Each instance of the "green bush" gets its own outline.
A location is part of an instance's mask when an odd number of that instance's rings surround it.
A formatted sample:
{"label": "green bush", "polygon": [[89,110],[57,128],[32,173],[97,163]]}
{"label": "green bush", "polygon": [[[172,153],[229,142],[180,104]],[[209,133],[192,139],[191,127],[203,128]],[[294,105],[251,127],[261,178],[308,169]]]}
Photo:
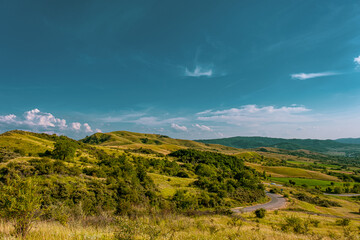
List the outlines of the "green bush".
{"label": "green bush", "polygon": [[255,210],[255,214],[257,218],[264,218],[266,214],[266,210],[262,208]]}
{"label": "green bush", "polygon": [[295,233],[301,234],[305,234],[309,232],[309,226],[310,222],[306,220],[302,220],[301,218],[295,216],[285,217],[285,222],[282,226],[281,229],[286,232],[291,231]]}
{"label": "green bush", "polygon": [[349,225],[351,221],[351,220],[347,218],[341,218],[343,219],[338,219],[336,222],[337,225],[342,226],[349,226]]}
{"label": "green bush", "polygon": [[14,226],[14,234],[20,237],[25,238],[32,226],[35,220],[37,220],[41,213],[41,209],[40,209],[42,200],[41,196],[38,192],[39,190],[36,184],[29,178],[25,179],[21,179],[21,178],[17,176],[14,178],[10,179],[4,184],[0,185],[0,212],[1,216],[12,221]]}

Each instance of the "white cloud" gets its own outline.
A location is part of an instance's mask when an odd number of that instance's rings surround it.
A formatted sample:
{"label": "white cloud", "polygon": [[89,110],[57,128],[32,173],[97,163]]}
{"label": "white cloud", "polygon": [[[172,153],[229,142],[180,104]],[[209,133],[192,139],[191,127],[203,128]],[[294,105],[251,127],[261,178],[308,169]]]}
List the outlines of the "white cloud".
{"label": "white cloud", "polygon": [[25,120],[24,123],[28,125],[39,126],[47,128],[48,127],[59,127],[60,129],[64,129],[67,127],[65,119],[60,119],[55,117],[50,113],[46,113],[42,112],[38,109],[35,109],[25,112],[24,116]]}
{"label": "white cloud", "polygon": [[81,123],[77,122],[74,122],[71,124],[71,128],[74,130],[79,131],[81,127]]}
{"label": "white cloud", "polygon": [[[70,128],[67,124],[67,120],[55,117],[52,113],[42,112],[36,108],[35,109],[27,111],[23,114],[23,117],[18,117],[14,114],[12,114],[1,116],[0,114],[0,124],[7,124],[7,129],[11,129],[20,127],[27,130],[33,131],[52,132],[57,131],[63,133],[64,129],[66,131],[71,130],[80,131],[82,128],[82,124],[78,122],[71,123]],[[89,132],[93,132],[89,124],[83,123],[84,131]]]}
{"label": "white cloud", "polygon": [[193,126],[198,128],[204,131],[212,131],[212,130],[209,126],[197,124],[193,125]]}
{"label": "white cloud", "polygon": [[315,78],[329,76],[338,75],[341,73],[331,72],[321,72],[319,73],[303,73],[291,74],[291,78],[293,79],[304,80]]}
{"label": "white cloud", "polygon": [[201,115],[206,114],[212,112],[212,110],[208,109],[210,110],[206,110],[201,112],[196,113],[196,115]]}
{"label": "white cloud", "polygon": [[95,132],[98,133],[102,133],[102,130],[100,129],[95,129]]}
{"label": "white cloud", "polygon": [[203,121],[225,122],[226,123],[236,125],[251,125],[265,123],[278,123],[301,122],[307,122],[312,120],[309,116],[303,115],[303,114],[312,110],[302,106],[278,107],[271,106],[259,107],[256,105],[246,105],[239,108],[234,108],[222,110],[214,111],[209,111],[200,115],[197,119]]}
{"label": "white cloud", "polygon": [[356,66],[360,66],[360,54],[359,56],[354,58],[354,62],[358,65]]}
{"label": "white cloud", "polygon": [[10,115],[0,116],[0,122],[9,124],[12,123],[16,123],[16,115],[12,114],[8,114]]}
{"label": "white cloud", "polygon": [[203,68],[199,66],[196,66],[194,70],[195,71],[190,71],[187,67],[185,70],[185,76],[192,77],[200,77],[204,76],[211,77],[213,74],[213,70],[210,68]]}
{"label": "white cloud", "polygon": [[172,128],[176,130],[183,131],[187,131],[188,130],[186,126],[181,126],[177,124],[173,123],[171,124],[171,128]]}
{"label": "white cloud", "polygon": [[88,123],[84,123],[83,125],[85,128],[85,132],[93,132],[93,131]]}

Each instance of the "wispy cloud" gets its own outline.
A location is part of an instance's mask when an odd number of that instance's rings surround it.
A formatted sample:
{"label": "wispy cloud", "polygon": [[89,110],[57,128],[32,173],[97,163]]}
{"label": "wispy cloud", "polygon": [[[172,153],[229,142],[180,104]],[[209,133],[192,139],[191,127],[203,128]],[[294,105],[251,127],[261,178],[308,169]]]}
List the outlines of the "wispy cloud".
{"label": "wispy cloud", "polygon": [[213,75],[213,71],[212,68],[204,68],[197,65],[193,71],[192,71],[187,68],[185,70],[185,76],[192,77],[203,77],[201,76],[211,77]]}
{"label": "wispy cloud", "polygon": [[268,123],[286,123],[305,122],[312,121],[309,117],[302,115],[304,113],[311,111],[311,110],[303,106],[278,107],[270,106],[260,107],[256,105],[246,105],[238,108],[234,108],[222,110],[214,111],[206,111],[201,113],[197,120],[206,121],[222,122],[235,125],[248,125]]}
{"label": "wispy cloud", "polygon": [[128,120],[127,122],[135,123],[137,124],[151,126],[155,126],[167,124],[176,122],[179,123],[187,120],[186,118],[180,117],[173,118],[161,119],[157,117],[149,116],[151,117],[143,117],[133,120]]}
{"label": "wispy cloud", "polygon": [[193,126],[201,130],[206,131],[212,131],[212,130],[209,126],[197,124],[194,124]]}
{"label": "wispy cloud", "polygon": [[[321,72],[319,73],[301,73],[291,74],[291,78],[293,79],[304,80],[315,78],[329,76],[338,75],[342,73],[332,72]],[[360,59],[359,60],[360,62]]]}
{"label": "wispy cloud", "polygon": [[171,124],[171,128],[172,128],[179,131],[184,131],[184,132],[188,131],[187,127],[185,126],[183,126],[173,123]]}

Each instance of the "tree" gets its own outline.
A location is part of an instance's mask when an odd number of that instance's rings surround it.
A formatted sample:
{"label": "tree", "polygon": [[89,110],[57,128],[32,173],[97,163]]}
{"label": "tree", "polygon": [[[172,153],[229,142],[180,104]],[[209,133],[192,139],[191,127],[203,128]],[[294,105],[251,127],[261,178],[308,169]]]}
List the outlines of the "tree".
{"label": "tree", "polygon": [[60,138],[54,145],[55,148],[52,153],[53,157],[57,159],[64,160],[69,160],[73,158],[75,154],[76,149],[76,145],[72,142],[64,137],[60,137]]}
{"label": "tree", "polygon": [[38,192],[38,188],[31,179],[22,179],[17,175],[13,178],[8,180],[7,183],[0,186],[0,215],[4,218],[9,220],[13,222],[15,235],[20,237],[25,238],[28,233],[31,229],[33,222],[37,220],[40,215],[41,211],[40,209],[42,200],[41,196]]}

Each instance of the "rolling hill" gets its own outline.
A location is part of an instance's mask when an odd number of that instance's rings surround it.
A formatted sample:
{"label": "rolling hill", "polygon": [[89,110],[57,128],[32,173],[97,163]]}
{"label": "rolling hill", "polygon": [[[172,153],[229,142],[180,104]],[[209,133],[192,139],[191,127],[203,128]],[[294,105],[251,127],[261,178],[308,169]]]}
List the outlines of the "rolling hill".
{"label": "rolling hill", "polygon": [[153,150],[160,153],[167,154],[173,151],[185,148],[191,148],[201,150],[214,151],[226,153],[230,154],[242,152],[239,149],[216,144],[212,144],[202,143],[190,140],[174,139],[164,135],[139,133],[124,131],[114,131],[116,132],[102,133],[96,133],[92,135],[80,140],[80,141],[84,143],[107,147],[112,147],[118,149],[136,149],[141,147]]}
{"label": "rolling hill", "polygon": [[231,147],[238,148],[246,149],[264,147],[269,147],[290,150],[297,150],[302,149],[311,151],[316,152],[329,154],[334,155],[351,155],[360,153],[360,146],[355,144],[347,143],[346,144],[344,139],[343,142],[334,140],[328,140],[306,139],[286,139],[280,138],[258,137],[242,137],[238,136],[240,137],[235,137],[218,139],[196,140],[198,142],[212,144],[219,144]]}
{"label": "rolling hill", "polygon": [[339,139],[334,140],[341,143],[350,144],[360,144],[360,138],[341,138]]}

